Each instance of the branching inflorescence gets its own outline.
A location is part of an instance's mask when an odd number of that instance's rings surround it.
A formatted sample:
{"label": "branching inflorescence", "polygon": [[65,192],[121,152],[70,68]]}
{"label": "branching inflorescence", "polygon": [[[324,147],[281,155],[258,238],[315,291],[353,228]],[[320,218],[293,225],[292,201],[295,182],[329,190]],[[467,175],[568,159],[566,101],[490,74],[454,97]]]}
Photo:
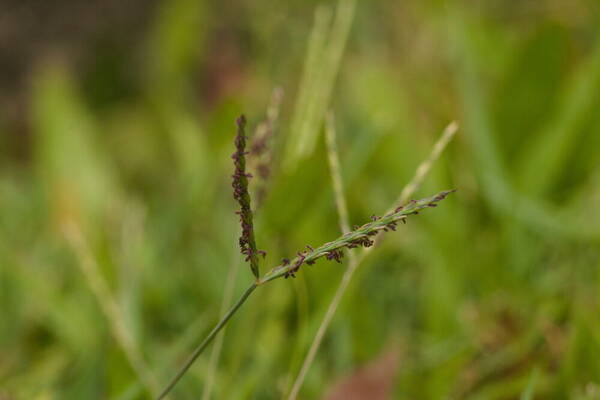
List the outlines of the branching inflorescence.
{"label": "branching inflorescence", "polygon": [[183,376],[198,357],[257,287],[281,277],[287,278],[295,276],[303,265],[313,265],[320,257],[340,263],[344,255],[344,249],[352,249],[360,247],[370,247],[374,245],[374,239],[379,233],[396,230],[399,221],[405,223],[408,216],[417,214],[423,209],[434,207],[455,190],[443,191],[432,197],[411,201],[382,216],[372,216],[371,221],[361,226],[355,226],[353,230],[332,241],[315,248],[307,245],[305,250],[297,252],[296,258],[290,259],[283,259],[281,264],[260,277],[259,272],[258,255],[266,256],[266,252],[257,249],[255,242],[253,226],[253,217],[248,189],[248,179],[252,177],[246,170],[246,142],[245,129],[246,121],[243,115],[237,119],[237,134],[235,140],[236,151],[232,156],[235,167],[232,184],[234,191],[233,195],[240,205],[240,210],[235,212],[240,218],[242,233],[239,239],[242,254],[246,255],[246,261],[250,262],[251,269],[256,279],[195,350],[183,366],[157,398],[163,399]]}

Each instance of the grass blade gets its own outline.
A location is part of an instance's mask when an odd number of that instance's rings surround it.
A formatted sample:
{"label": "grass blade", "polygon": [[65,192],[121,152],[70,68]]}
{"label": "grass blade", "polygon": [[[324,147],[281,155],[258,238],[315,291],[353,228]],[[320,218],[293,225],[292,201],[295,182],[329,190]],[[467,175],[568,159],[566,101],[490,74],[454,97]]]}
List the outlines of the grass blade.
{"label": "grass blade", "polygon": [[122,349],[130,364],[149,393],[154,397],[158,392],[158,388],[152,375],[133,337],[127,328],[125,322],[125,318],[120,307],[112,294],[108,285],[102,276],[80,229],[74,224],[65,223],[63,227],[64,234],[67,241],[78,259],[78,264],[101,308],[110,326],[115,339]]}
{"label": "grass blade", "polygon": [[529,378],[527,385],[525,389],[522,393],[520,397],[520,400],[533,400],[534,396],[535,388],[538,379],[539,371],[537,368],[534,368]]}
{"label": "grass blade", "polygon": [[347,40],[354,13],[355,5],[355,0],[340,0],[337,7],[335,17],[331,28],[327,28],[330,18],[330,11],[325,8],[318,8],[316,12],[315,23],[311,36],[304,73],[300,87],[299,98],[292,118],[290,140],[287,151],[286,168],[290,169],[294,167],[299,160],[310,155],[313,151],[324,116],[329,104],[331,95]]}

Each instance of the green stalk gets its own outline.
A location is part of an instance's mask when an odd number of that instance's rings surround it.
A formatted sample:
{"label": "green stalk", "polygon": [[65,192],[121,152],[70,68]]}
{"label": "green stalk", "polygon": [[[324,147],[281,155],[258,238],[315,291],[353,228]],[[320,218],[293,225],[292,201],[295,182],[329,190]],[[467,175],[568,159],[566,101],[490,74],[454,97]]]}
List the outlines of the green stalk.
{"label": "green stalk", "polygon": [[213,329],[199,346],[197,347],[189,358],[157,398],[157,400],[164,399],[178,382],[204,350],[208,346],[218,333],[226,324],[229,320],[237,311],[255,289],[258,285],[254,282],[244,293],[241,297]]}

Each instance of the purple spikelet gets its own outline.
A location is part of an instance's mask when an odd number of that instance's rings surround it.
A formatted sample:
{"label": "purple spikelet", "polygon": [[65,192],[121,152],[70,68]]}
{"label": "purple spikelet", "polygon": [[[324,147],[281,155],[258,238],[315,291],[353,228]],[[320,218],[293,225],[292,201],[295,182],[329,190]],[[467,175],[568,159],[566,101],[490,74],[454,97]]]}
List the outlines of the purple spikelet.
{"label": "purple spikelet", "polygon": [[242,254],[246,255],[245,261],[250,262],[250,266],[255,278],[259,278],[258,255],[266,256],[266,252],[257,249],[255,242],[253,226],[253,219],[250,196],[248,192],[248,179],[253,176],[246,172],[246,166],[245,157],[248,153],[246,150],[246,140],[245,131],[246,119],[242,114],[237,120],[237,134],[235,138],[235,144],[236,150],[232,156],[235,168],[232,178],[233,196],[240,205],[240,210],[235,212],[240,218],[242,232],[239,241],[240,248]]}

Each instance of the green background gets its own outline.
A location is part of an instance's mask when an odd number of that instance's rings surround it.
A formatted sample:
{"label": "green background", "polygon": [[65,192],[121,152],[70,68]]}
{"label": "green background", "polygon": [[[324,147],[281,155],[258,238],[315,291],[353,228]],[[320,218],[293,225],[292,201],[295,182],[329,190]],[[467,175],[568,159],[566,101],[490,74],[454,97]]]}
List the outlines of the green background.
{"label": "green background", "polygon": [[[122,20],[93,25],[84,36],[82,27],[107,17],[99,6],[85,15],[66,1],[53,16],[70,28],[53,42],[54,25],[41,16],[33,24],[48,25],[50,39],[33,35],[4,44],[0,62],[6,63],[0,113],[0,399],[132,399],[149,397],[117,335],[121,328],[157,387],[164,385],[189,353],[218,320],[228,272],[241,262],[236,243],[239,230],[230,188],[235,117],[245,112],[251,131],[264,119],[273,87],[282,87],[284,96],[275,134],[273,167],[267,195],[255,217],[258,247],[269,252],[260,270],[264,271],[308,245],[316,246],[340,235],[321,120],[328,109],[335,113],[340,161],[352,226],[388,210],[448,123],[457,119],[461,128],[414,197],[418,198],[456,187],[458,193],[387,235],[356,272],[300,393],[302,399],[323,398],[364,365],[384,365],[374,382],[392,387],[393,399],[599,399],[600,390],[600,6],[593,0],[497,1],[365,1],[356,3],[353,18],[344,13],[353,2],[281,1],[164,1],[132,3]],[[343,265],[322,261],[301,271],[295,280],[278,280],[258,289],[227,327],[211,397],[221,399],[284,399],[348,262]],[[173,399],[200,399],[209,369],[210,351],[201,357],[174,391]],[[234,281],[236,297],[252,280],[249,268],[242,264]],[[6,20],[18,21],[32,2],[20,7],[7,5]],[[116,308],[119,321],[106,317]],[[344,45],[344,22],[350,31]]]}

